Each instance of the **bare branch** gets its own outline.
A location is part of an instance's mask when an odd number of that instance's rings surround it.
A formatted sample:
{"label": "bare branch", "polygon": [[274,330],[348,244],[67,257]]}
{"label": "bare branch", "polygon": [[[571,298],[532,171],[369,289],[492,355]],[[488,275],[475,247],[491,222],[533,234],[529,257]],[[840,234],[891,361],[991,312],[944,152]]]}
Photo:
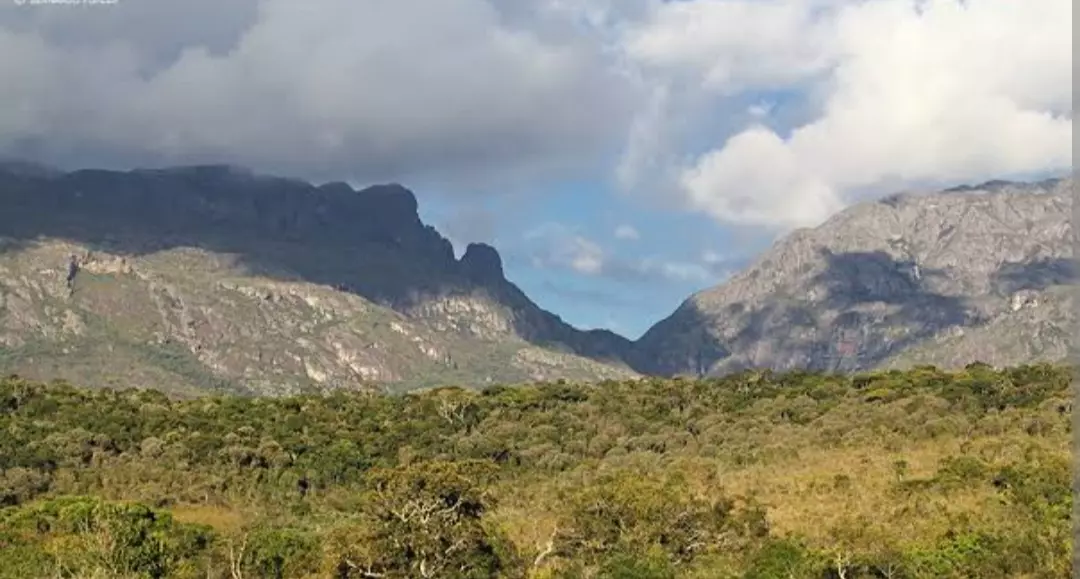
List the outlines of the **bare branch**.
{"label": "bare branch", "polygon": [[554,543],[559,530],[557,526],[556,526],[551,535],[543,551],[540,552],[533,562],[533,567],[539,567],[543,560],[555,551]]}

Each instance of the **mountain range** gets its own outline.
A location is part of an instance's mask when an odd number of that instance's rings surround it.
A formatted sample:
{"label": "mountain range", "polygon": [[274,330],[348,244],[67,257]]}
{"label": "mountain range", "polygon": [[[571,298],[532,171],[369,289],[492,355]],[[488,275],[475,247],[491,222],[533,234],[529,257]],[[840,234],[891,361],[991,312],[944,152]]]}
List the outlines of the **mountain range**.
{"label": "mountain range", "polygon": [[470,244],[458,259],[449,241],[419,218],[416,195],[399,184],[378,185],[357,191],[345,183],[310,184],[299,180],[265,176],[231,166],[195,166],[133,171],[84,170],[64,172],[27,163],[0,164],[0,372],[104,386],[157,386],[179,393],[218,391],[268,395],[346,388],[385,388],[398,391],[425,387],[556,380],[630,379],[647,375],[716,375],[751,367],[840,371],[930,363],[948,367],[979,360],[998,365],[1065,358],[1071,311],[1066,302],[1073,273],[1070,229],[1071,178],[1029,183],[998,182],[938,192],[908,193],[850,207],[816,228],[793,231],[729,281],[694,295],[635,342],[605,330],[579,330],[538,306],[504,275],[500,254],[488,244]]}

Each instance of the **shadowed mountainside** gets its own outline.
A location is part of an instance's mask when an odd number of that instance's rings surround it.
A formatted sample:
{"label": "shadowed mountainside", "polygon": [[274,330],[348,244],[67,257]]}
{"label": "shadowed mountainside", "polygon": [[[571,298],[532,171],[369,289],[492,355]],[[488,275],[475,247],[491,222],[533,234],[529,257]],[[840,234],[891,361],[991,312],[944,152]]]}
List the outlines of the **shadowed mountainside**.
{"label": "shadowed mountainside", "polygon": [[633,362],[640,371],[665,375],[726,373],[748,367],[847,371],[874,367],[932,363],[954,368],[978,360],[998,365],[1064,359],[1072,311],[1067,306],[1067,287],[1074,279],[1070,221],[1072,179],[1055,179],[1029,184],[994,181],[979,187],[961,187],[933,194],[901,194],[851,207],[816,228],[799,230],[779,241],[746,270],[725,283],[692,296],[669,317],[651,328],[636,344]]}
{"label": "shadowed mountainside", "polygon": [[[609,331],[579,331],[538,306],[504,276],[499,252],[485,244],[470,244],[458,260],[449,241],[419,219],[414,193],[395,183],[356,191],[342,182],[316,186],[296,180],[262,176],[226,165],[127,171],[85,170],[65,173],[28,164],[0,164],[0,370],[27,370],[90,383],[171,380],[190,386],[258,392],[283,392],[364,382],[390,383],[402,388],[452,383],[469,385],[559,378],[589,379],[637,375],[720,374],[751,367],[843,371],[928,362],[954,368],[979,359],[999,366],[1064,358],[1070,312],[1064,287],[1073,280],[1069,219],[1070,179],[1021,184],[1002,181],[926,194],[900,194],[848,208],[817,228],[793,231],[732,280],[693,296],[634,343]],[[135,369],[118,378],[101,368],[106,358]]]}
{"label": "shadowed mountainside", "polygon": [[[127,291],[132,304],[163,301],[145,296],[164,291],[189,326],[164,331],[183,351],[209,365],[213,374],[234,374],[206,359],[224,339],[208,335],[182,338],[179,334],[195,334],[196,317],[227,319],[209,333],[259,335],[257,327],[244,328],[222,303],[187,309],[184,303],[208,302],[224,278],[292,285],[260,290],[271,303],[278,294],[322,292],[325,298],[352,304],[350,313],[330,314],[354,318],[362,307],[416,326],[406,334],[449,344],[476,343],[468,349],[488,350],[489,366],[513,366],[521,346],[550,371],[521,373],[520,379],[558,375],[561,366],[587,367],[586,376],[633,375],[621,362],[631,342],[608,331],[579,331],[536,305],[503,275],[501,260],[494,247],[471,243],[458,261],[449,241],[419,219],[415,195],[398,184],[380,185],[357,191],[342,182],[315,186],[296,180],[262,176],[224,165],[124,172],[89,170],[62,173],[21,163],[0,167],[0,249],[2,261],[14,265],[18,256],[33,256],[18,262],[1,293],[23,298],[5,300],[8,322],[54,298],[116,293],[125,284],[146,287]],[[408,368],[388,366],[368,372],[370,379],[398,381],[413,373]],[[451,374],[467,383],[512,377],[472,368]],[[82,284],[93,273],[112,277],[112,285],[72,291],[71,283]],[[106,327],[125,308],[122,301],[94,311]],[[27,346],[27,331],[16,331],[9,322],[6,343],[10,348]],[[30,271],[49,273],[53,291],[38,291],[41,279],[23,278]],[[442,354],[427,354],[448,369],[461,370],[462,355],[455,361]],[[377,345],[387,340],[378,331],[360,341]],[[355,351],[357,345],[338,342],[328,348]],[[38,318],[69,316],[57,307]],[[284,343],[297,339],[284,329],[278,333]],[[48,331],[28,332],[49,342]],[[39,318],[21,325],[46,327]]]}

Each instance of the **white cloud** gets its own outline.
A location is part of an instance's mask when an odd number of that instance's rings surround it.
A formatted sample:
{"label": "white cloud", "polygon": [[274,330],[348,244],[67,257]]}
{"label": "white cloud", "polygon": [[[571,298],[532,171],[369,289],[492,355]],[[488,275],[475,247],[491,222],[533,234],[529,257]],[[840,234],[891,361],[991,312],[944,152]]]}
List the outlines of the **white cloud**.
{"label": "white cloud", "polygon": [[658,176],[675,161],[670,155],[675,144],[671,142],[672,134],[672,106],[670,90],[664,84],[660,83],[652,87],[645,105],[637,112],[627,132],[626,142],[621,159],[615,170],[616,180],[620,187],[628,191],[640,187],[647,187],[663,177]]}
{"label": "white cloud", "polygon": [[604,253],[600,247],[594,243],[583,238],[575,237],[572,241],[572,252],[569,257],[569,264],[572,269],[580,274],[591,275],[598,275],[603,271],[606,263]]}
{"label": "white cloud", "polygon": [[755,118],[759,118],[767,117],[773,109],[773,104],[762,102],[748,107],[747,114]]}
{"label": "white cloud", "polygon": [[712,276],[707,268],[697,263],[675,262],[667,262],[654,265],[654,262],[646,261],[643,265],[644,271],[657,271],[664,277],[675,280],[689,282],[703,282],[711,280]]}
{"label": "white cloud", "polygon": [[534,266],[542,268],[565,268],[580,274],[593,276],[600,275],[608,265],[608,256],[600,245],[559,224],[548,223],[525,233],[525,240],[534,243],[532,262]]}
{"label": "white cloud", "polygon": [[711,250],[707,250],[702,253],[701,258],[702,262],[708,265],[716,265],[722,263],[726,261],[725,257],[721,254],[715,251]]}
{"label": "white cloud", "polygon": [[[719,147],[702,154],[685,168],[679,182],[691,205],[723,222],[765,226],[779,230],[818,223],[846,203],[859,191],[887,182],[951,182],[1064,169],[1071,167],[1071,33],[1072,9],[1070,0],[1036,0],[1020,3],[1008,0],[870,0],[823,6],[814,2],[754,2],[758,8],[717,0],[700,0],[673,5],[650,23],[651,50],[639,50],[659,66],[668,66],[680,75],[688,68],[697,72],[710,91],[718,78],[734,87],[812,79],[822,100],[820,113],[785,136],[758,124],[725,139]],[[709,41],[716,34],[709,25],[691,26],[689,13],[705,14],[715,9],[731,17],[722,24],[726,41]],[[767,48],[758,38],[780,41],[776,49]],[[766,23],[757,12],[777,15],[776,22]],[[753,62],[761,62],[761,71],[751,70]]]}
{"label": "white cloud", "polygon": [[681,183],[692,203],[721,220],[727,219],[749,225],[772,225],[778,223],[800,225],[811,225],[825,218],[843,205],[834,190],[817,178],[810,167],[805,167],[779,137],[764,127],[755,127],[733,137],[720,149],[710,152],[684,173]]}
{"label": "white cloud", "polygon": [[603,277],[621,281],[650,282],[702,283],[715,281],[717,277],[714,265],[705,261],[698,262],[663,260],[652,257],[628,258],[604,249],[601,245],[571,229],[559,224],[548,223],[526,233],[523,238],[529,242],[532,266],[543,269],[560,269],[591,277]]}
{"label": "white cloud", "polygon": [[821,15],[832,11],[840,3],[835,0],[693,0],[656,4],[649,18],[631,28],[626,37],[626,50],[635,59],[650,69],[722,94],[731,94],[750,88],[784,87],[823,70],[830,63],[832,22]]}
{"label": "white cloud", "polygon": [[621,224],[614,229],[614,236],[616,239],[627,240],[637,240],[641,238],[639,231],[629,224]]}

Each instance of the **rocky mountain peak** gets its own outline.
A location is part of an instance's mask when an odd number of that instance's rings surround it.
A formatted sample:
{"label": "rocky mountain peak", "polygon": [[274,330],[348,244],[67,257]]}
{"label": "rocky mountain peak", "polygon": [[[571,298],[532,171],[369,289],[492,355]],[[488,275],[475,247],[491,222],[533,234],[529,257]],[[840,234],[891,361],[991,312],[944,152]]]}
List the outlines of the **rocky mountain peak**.
{"label": "rocky mountain peak", "polygon": [[[1029,292],[1045,292],[1072,282],[1071,205],[1072,179],[1051,179],[1035,183],[995,182],[937,192],[912,192],[858,204],[838,213],[817,228],[796,231],[778,242],[752,265],[726,283],[691,296],[673,315],[650,329],[634,349],[643,369],[665,374],[731,371],[746,367],[833,369],[850,370],[883,364],[915,346],[997,325],[1006,328],[1003,317],[1055,302]],[[964,356],[985,356],[985,362],[1017,363],[1025,360],[1016,348],[1011,358],[995,353],[991,343],[1028,338],[998,336],[943,361],[952,364]],[[1017,301],[1013,296],[1020,290],[1028,291]]]}
{"label": "rocky mountain peak", "polygon": [[[617,336],[580,331],[540,308],[504,276],[501,259],[493,246],[470,243],[459,261],[449,240],[419,218],[417,195],[397,182],[358,189],[340,181],[317,186],[295,179],[265,176],[222,164],[131,171],[87,170],[54,173],[0,168],[0,315],[0,344],[30,344],[64,334],[59,329],[86,314],[109,339],[98,345],[123,349],[139,368],[155,366],[157,359],[184,359],[184,371],[242,381],[295,382],[297,370],[320,386],[356,378],[418,382],[440,376],[465,384],[481,381],[580,375],[596,376],[635,375],[620,362],[629,342]],[[101,351],[85,351],[87,371],[103,370]],[[285,356],[265,368],[263,348],[270,343]],[[35,293],[48,274],[61,280],[49,295]],[[68,300],[67,310],[54,312],[48,304],[55,299]],[[245,305],[236,300],[235,291],[254,301]],[[76,351],[61,339],[56,351]],[[72,267],[71,255],[93,255],[101,258],[78,258]],[[229,352],[244,352],[244,360],[230,358]],[[325,305],[331,301],[342,306],[330,312]],[[127,316],[139,303],[144,311]]]}
{"label": "rocky mountain peak", "polygon": [[420,219],[418,213],[418,202],[414,192],[397,183],[371,186],[360,190],[358,194],[372,209],[382,215],[392,219],[397,219],[419,223]]}
{"label": "rocky mountain peak", "polygon": [[495,248],[485,243],[469,243],[460,260],[460,265],[464,273],[472,279],[480,281],[502,280],[504,276],[501,257]]}
{"label": "rocky mountain peak", "polygon": [[328,196],[343,196],[356,194],[356,192],[348,183],[337,181],[326,183],[317,187],[317,190],[320,194]]}

